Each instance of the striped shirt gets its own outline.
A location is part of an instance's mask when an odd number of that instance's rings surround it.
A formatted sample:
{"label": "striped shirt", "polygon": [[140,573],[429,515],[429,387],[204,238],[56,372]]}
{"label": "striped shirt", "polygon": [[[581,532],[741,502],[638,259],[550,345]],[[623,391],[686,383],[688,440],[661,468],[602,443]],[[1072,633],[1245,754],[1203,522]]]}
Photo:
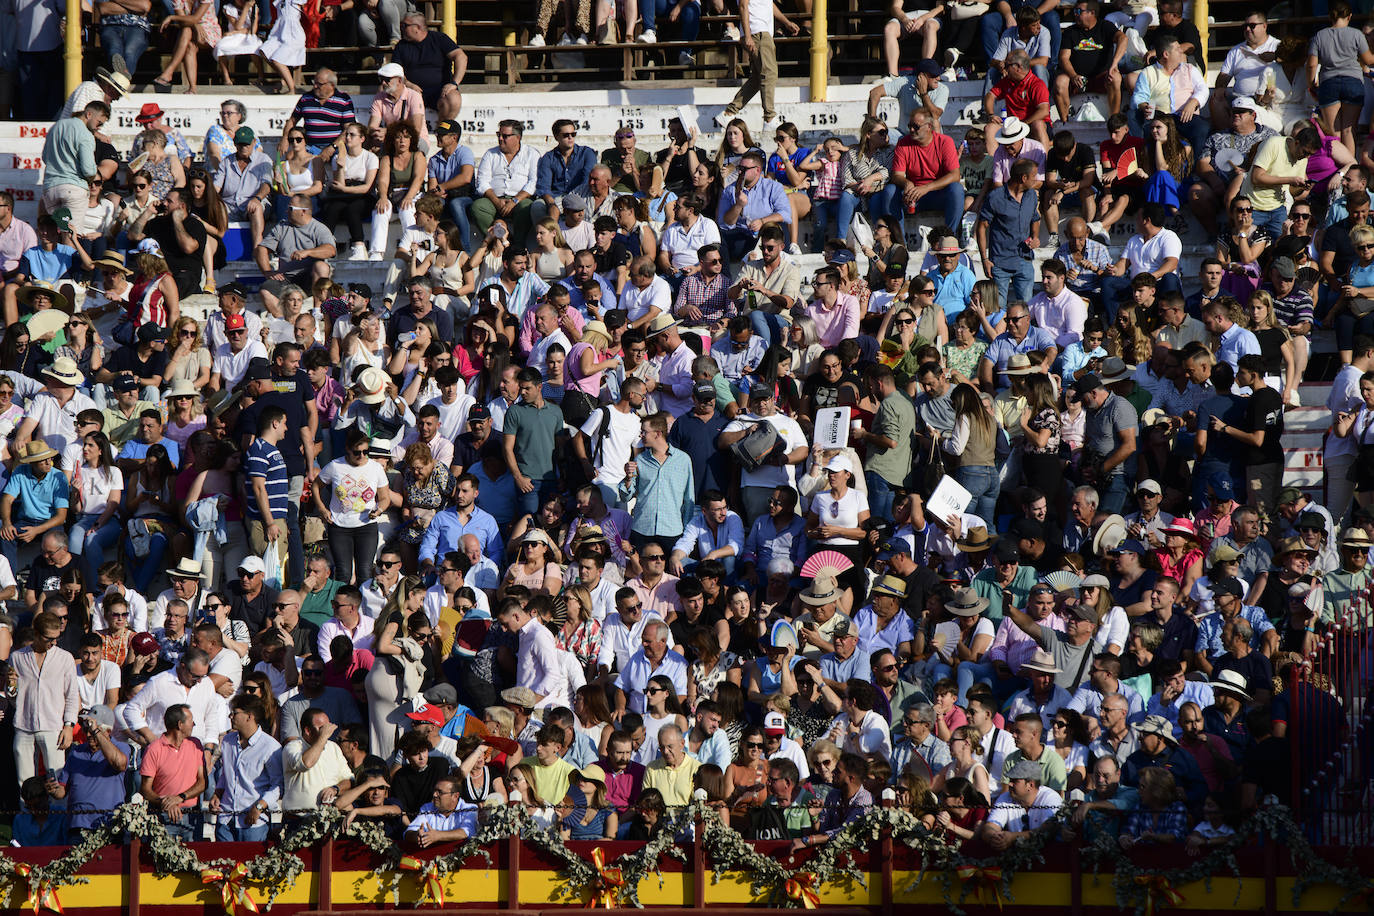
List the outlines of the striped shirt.
{"label": "striped shirt", "polygon": [[264,478],[270,511],[274,519],[284,519],[289,511],[289,483],[285,463],[280,451],[264,439],[255,437],[247,450],[245,466],[250,486],[246,502],[248,519],[263,522],[257,500],[251,486],[253,478]]}
{"label": "striped shirt", "polygon": [[321,101],[313,92],[303,93],[290,116],[305,132],[307,144],[313,146],[324,146],[338,138],[347,124],[357,119],[351,97],[341,90],[336,89],[333,95]]}

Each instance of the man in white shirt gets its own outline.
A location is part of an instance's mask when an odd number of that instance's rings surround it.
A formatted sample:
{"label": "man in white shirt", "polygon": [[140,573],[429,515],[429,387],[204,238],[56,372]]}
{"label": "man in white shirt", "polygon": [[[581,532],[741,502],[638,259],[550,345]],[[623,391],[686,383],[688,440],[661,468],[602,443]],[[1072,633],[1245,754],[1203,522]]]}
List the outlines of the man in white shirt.
{"label": "man in white shirt", "polygon": [[282,749],[282,768],[285,782],[281,805],[284,812],[300,814],[334,802],[341,791],[351,786],[352,772],[337,743],[330,740],[337,728],[325,712],[317,708],[310,708],[303,713],[300,721],[301,735],[288,740]]}
{"label": "man in white shirt", "polygon": [[125,718],[134,741],[146,747],[159,736],[148,723],[162,723],[165,710],[172,705],[185,704],[191,707],[195,724],[193,734],[208,750],[217,745],[228,724],[221,713],[222,702],[209,678],[210,662],[208,655],[202,650],[191,648],[186,651],[176,668],[153,676],[125,706]]}
{"label": "man in white shirt", "polygon": [[333,600],[334,616],[325,621],[320,627],[317,642],[317,652],[327,662],[332,659],[331,643],[336,636],[345,635],[349,637],[355,649],[372,650],[374,620],[361,614],[362,594],[356,587],[346,585],[339,588]]}
{"label": "man in white shirt", "polygon": [[877,754],[885,760],[890,760],[892,751],[891,739],[888,722],[874,710],[877,698],[876,690],[870,682],[853,677],[845,683],[846,693],[842,705],[843,712],[832,723],[829,738],[845,751],[862,755]]}
{"label": "man in white shirt", "polygon": [[1028,305],[1032,318],[1037,325],[1055,336],[1056,344],[1061,352],[1070,344],[1082,339],[1084,321],[1087,317],[1087,303],[1067,287],[1067,267],[1061,260],[1051,258],[1041,264],[1043,291],[1035,296]]}
{"label": "man in white shirt", "polygon": [[630,328],[647,328],[653,317],[659,314],[667,314],[671,311],[672,291],[667,282],[657,274],[653,260],[646,256],[635,258],[630,267],[630,281],[621,294],[620,307],[627,312]]}
{"label": "man in white shirt", "polygon": [[1022,760],[1015,764],[1007,774],[1006,791],[997,797],[987,819],[981,829],[982,839],[997,850],[1005,850],[1017,840],[1029,835],[1051,821],[1064,803],[1059,793],[1041,785],[1042,773],[1040,765],[1032,761]]}
{"label": "man in white shirt", "polygon": [[700,248],[708,244],[720,244],[721,239],[719,229],[714,220],[700,213],[705,205],[704,197],[695,193],[688,193],[677,201],[677,219],[666,228],[659,244],[658,267],[663,274],[680,277],[695,272],[699,262],[698,252]]}
{"label": "man in white shirt", "polygon": [[[601,649],[598,658],[599,682],[610,683],[612,672],[624,671],[632,655],[641,644],[644,632],[649,623],[662,620],[658,616],[645,614],[641,596],[632,588],[625,586],[615,592],[615,613],[608,614],[603,621]],[[669,632],[667,645],[672,648],[672,638]]]}
{"label": "man in white shirt", "polygon": [[242,678],[243,662],[239,654],[224,647],[223,634],[218,624],[213,622],[206,622],[197,625],[192,633],[192,646],[205,652],[211,661],[208,677],[219,695],[226,698],[232,697],[237,691]]}
{"label": "man in white shirt", "polygon": [[765,717],[764,723],[765,745],[765,753],[768,760],[783,759],[790,760],[797,768],[801,781],[809,778],[809,769],[805,752],[798,742],[786,736],[786,721],[784,716],[777,712],[770,712]]}
{"label": "man in white shirt", "polygon": [[1272,109],[1278,105],[1273,86],[1266,83],[1266,76],[1281,42],[1267,32],[1267,16],[1262,10],[1256,9],[1247,14],[1243,33],[1245,40],[1230,49],[1216,77],[1209,104],[1211,120],[1216,124],[1228,124],[1230,119],[1229,102],[1235,98],[1259,99],[1264,107]]}
{"label": "man in white shirt", "polygon": [[550,694],[555,686],[563,679],[563,668],[553,636],[547,628],[521,605],[511,603],[501,609],[498,615],[498,621],[507,631],[518,638],[515,682],[517,686],[527,688],[542,700]]}
{"label": "man in white shirt", "polygon": [[1151,202],[1141,206],[1139,213],[1139,232],[1131,237],[1111,273],[1102,278],[1103,301],[1111,319],[1115,320],[1119,300],[1130,287],[1133,279],[1140,273],[1150,273],[1157,279],[1156,296],[1182,292],[1178,271],[1182,250],[1181,240],[1173,230],[1166,228],[1167,212],[1162,204]]}
{"label": "man in white shirt", "polygon": [[765,421],[773,426],[782,442],[778,459],[752,470],[741,470],[741,498],[746,519],[749,524],[768,512],[768,502],[775,487],[795,487],[793,467],[805,461],[810,451],[806,437],[797,421],[778,412],[773,385],[757,385],[751,386],[749,401],[750,413],[740,415],[722,430],[717,439],[717,448],[725,450],[745,437],[755,424]]}
{"label": "man in white shirt", "polygon": [[581,427],[573,443],[574,451],[584,463],[584,470],[592,479],[606,506],[621,509],[618,489],[625,476],[625,467],[632,458],[634,445],[640,439],[641,419],[638,412],[643,406],[647,392],[645,382],[635,377],[629,377],[621,384],[619,401],[598,408],[591,413]]}
{"label": "man in white shirt", "polygon": [[531,220],[530,212],[536,188],[539,153],[531,147],[524,147],[522,141],[524,125],[520,120],[508,119],[499,122],[497,134],[498,144],[482,155],[476,170],[476,197],[468,210],[478,235],[484,237],[497,217],[505,220],[510,228],[509,239],[513,245],[523,246],[530,232]]}
{"label": "man in white shirt", "polygon": [[572,349],[573,344],[567,336],[559,320],[557,309],[551,303],[545,302],[539,305],[535,313],[535,330],[539,336],[530,351],[525,364],[536,369],[546,380],[548,376],[546,361],[549,350],[555,343],[562,347],[565,354]]}
{"label": "man in white shirt", "polygon": [[184,601],[188,609],[189,619],[196,619],[205,596],[200,586],[201,562],[188,557],[183,557],[175,567],[166,572],[172,586],[158,595],[153,605],[149,610],[148,621],[149,631],[164,626],[168,604],[174,600]]}

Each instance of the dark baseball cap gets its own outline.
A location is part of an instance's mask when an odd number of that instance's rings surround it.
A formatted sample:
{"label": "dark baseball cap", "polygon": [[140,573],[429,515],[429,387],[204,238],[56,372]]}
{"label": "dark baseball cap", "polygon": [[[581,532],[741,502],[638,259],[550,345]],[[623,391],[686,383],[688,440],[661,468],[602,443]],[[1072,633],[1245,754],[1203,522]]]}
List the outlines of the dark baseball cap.
{"label": "dark baseball cap", "polygon": [[117,392],[124,392],[135,391],[139,389],[139,385],[137,380],[134,376],[121,374],[116,376],[112,384],[113,390]]}
{"label": "dark baseball cap", "polygon": [[1104,387],[1103,383],[1099,377],[1095,374],[1088,374],[1079,379],[1074,386],[1076,394],[1081,397],[1092,391],[1100,389]]}
{"label": "dark baseball cap", "polygon": [[468,412],[467,418],[468,424],[477,421],[490,420],[490,413],[487,407],[480,404],[478,404],[471,407]]}
{"label": "dark baseball cap", "polygon": [[716,391],[713,383],[704,381],[696,383],[693,387],[693,395],[696,400],[703,402],[713,402],[716,398]]}
{"label": "dark baseball cap", "polygon": [[1019,562],[1020,558],[1020,553],[1019,548],[1016,543],[1009,539],[1005,539],[997,541],[993,548],[993,556],[996,561],[1000,563],[1010,563]]}
{"label": "dark baseball cap", "polygon": [[347,288],[349,293],[355,293],[369,300],[372,298],[373,294],[371,287],[367,283],[359,282],[349,284]]}
{"label": "dark baseball cap", "polygon": [[1045,537],[1044,524],[1037,519],[1029,518],[1017,518],[1011,526],[1010,532],[1019,539],[1031,540],[1036,539],[1043,540]]}
{"label": "dark baseball cap", "polygon": [[749,391],[749,396],[751,400],[761,400],[772,399],[777,395],[774,386],[766,383],[755,383],[751,384]]}
{"label": "dark baseball cap", "polygon": [[461,135],[461,128],[456,121],[448,119],[438,121],[435,130],[436,136],[441,136],[447,134]]}
{"label": "dark baseball cap", "polygon": [[233,295],[246,300],[248,294],[246,288],[240,283],[235,280],[218,288],[218,295],[222,296],[229,295]]}
{"label": "dark baseball cap", "polygon": [[1210,582],[1209,586],[1214,595],[1230,595],[1239,598],[1243,596],[1243,590],[1240,582],[1235,577],[1226,577]]}

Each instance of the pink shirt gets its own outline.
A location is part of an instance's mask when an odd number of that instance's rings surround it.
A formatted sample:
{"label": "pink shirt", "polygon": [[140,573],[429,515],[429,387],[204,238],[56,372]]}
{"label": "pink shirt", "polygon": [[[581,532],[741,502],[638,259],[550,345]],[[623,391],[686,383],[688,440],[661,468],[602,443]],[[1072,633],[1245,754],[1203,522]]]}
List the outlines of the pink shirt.
{"label": "pink shirt", "polygon": [[826,308],[819,298],[807,306],[806,313],[816,324],[818,341],[825,347],[835,347],[841,340],[857,337],[859,332],[860,306],[857,298],[851,294],[839,293],[834,308]]}
{"label": "pink shirt", "polygon": [[[195,783],[200,768],[203,764],[203,747],[196,738],[186,738],[179,747],[173,747],[165,734],[147,747],[140,768],[140,776],[152,776],[152,789],[159,796],[164,798],[186,793]],[[199,805],[199,797],[184,799],[183,808]]]}
{"label": "pink shirt", "polygon": [[374,116],[379,118],[383,127],[387,127],[399,120],[408,118],[417,110],[421,115],[420,144],[428,142],[428,134],[424,116],[425,108],[422,96],[414,89],[406,88],[399,99],[393,99],[385,92],[378,93],[372,102],[369,121]]}
{"label": "pink shirt", "polygon": [[6,272],[15,270],[24,252],[39,245],[35,230],[27,223],[17,218],[12,218],[9,228],[0,232],[0,266]]}
{"label": "pink shirt", "polygon": [[[1014,673],[1019,675],[1021,666],[1032,657],[1039,646],[1037,642],[1018,627],[1008,615],[1000,622],[994,641],[986,656],[987,662],[1001,661],[1006,663]],[[1062,632],[1065,624],[1058,614],[1051,613],[1048,618],[1040,622],[1051,629]]]}

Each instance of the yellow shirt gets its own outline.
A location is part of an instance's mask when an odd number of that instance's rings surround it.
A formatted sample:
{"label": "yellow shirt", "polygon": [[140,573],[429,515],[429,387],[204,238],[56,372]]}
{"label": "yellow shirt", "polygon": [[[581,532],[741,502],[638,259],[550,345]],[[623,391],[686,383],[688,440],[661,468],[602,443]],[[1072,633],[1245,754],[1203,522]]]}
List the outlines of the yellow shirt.
{"label": "yellow shirt", "polygon": [[643,789],[655,788],[663,795],[664,801],[669,808],[685,806],[691,803],[694,775],[701,765],[699,761],[687,755],[676,768],[669,768],[662,758],[655,760],[647,767],[643,782]]}
{"label": "yellow shirt", "polygon": [[541,765],[537,760],[530,760],[534,787],[540,799],[548,805],[558,805],[568,793],[569,777],[577,769],[563,759],[559,758],[549,765]]}
{"label": "yellow shirt", "polygon": [[[1287,138],[1277,135],[1263,142],[1256,153],[1253,165],[1262,168],[1272,177],[1290,177],[1307,175],[1307,158],[1294,161],[1289,158]],[[1251,184],[1248,195],[1255,210],[1270,212],[1288,204],[1287,187],[1261,187]]]}

